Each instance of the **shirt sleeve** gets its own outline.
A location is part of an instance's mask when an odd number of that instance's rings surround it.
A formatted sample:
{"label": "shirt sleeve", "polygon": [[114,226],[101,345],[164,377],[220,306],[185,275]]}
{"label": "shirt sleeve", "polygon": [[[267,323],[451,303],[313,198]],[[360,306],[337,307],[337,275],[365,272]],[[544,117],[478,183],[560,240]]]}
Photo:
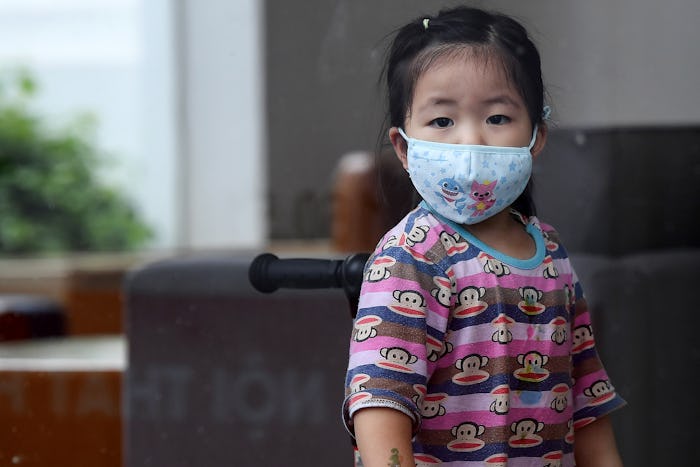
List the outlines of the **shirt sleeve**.
{"label": "shirt sleeve", "polygon": [[431,258],[430,252],[415,250],[389,240],[374,253],[367,263],[356,316],[351,336],[348,367],[345,384],[345,399],[343,405],[343,420],[350,434],[354,435],[352,417],[358,410],[371,407],[387,407],[401,411],[411,418],[416,433],[420,424],[420,413],[416,405],[434,368],[435,355],[441,351],[451,299],[450,278]]}
{"label": "shirt sleeve", "polygon": [[573,388],[574,408],[574,428],[578,429],[591,423],[599,418],[627,404],[617,392],[610,380],[597,352],[594,331],[591,314],[580,283],[576,280],[574,286],[575,299],[572,311],[573,320],[572,325],[572,355],[574,384]]}

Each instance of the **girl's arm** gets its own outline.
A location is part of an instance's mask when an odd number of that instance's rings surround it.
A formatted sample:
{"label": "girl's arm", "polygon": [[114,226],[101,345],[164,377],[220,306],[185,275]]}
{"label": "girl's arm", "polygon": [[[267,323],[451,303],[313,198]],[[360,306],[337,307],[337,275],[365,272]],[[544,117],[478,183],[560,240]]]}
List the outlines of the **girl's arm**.
{"label": "girl's arm", "polygon": [[612,427],[609,417],[605,416],[598,419],[592,423],[576,431],[574,449],[576,464],[579,467],[622,467],[623,463],[618,452]]}
{"label": "girl's arm", "polygon": [[397,467],[415,466],[412,448],[412,421],[407,415],[395,409],[375,407],[358,410],[353,417],[353,423],[357,444],[364,467],[386,466]]}

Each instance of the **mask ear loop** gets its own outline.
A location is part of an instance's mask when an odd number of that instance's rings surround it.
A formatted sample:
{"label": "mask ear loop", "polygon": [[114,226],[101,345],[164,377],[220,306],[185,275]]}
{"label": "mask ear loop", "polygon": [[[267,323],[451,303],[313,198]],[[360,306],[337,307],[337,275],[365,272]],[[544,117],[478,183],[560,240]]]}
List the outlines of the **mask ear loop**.
{"label": "mask ear loop", "polygon": [[[397,129],[399,133],[404,139],[407,144],[408,144],[410,138],[409,138],[401,127],[398,127]],[[409,177],[410,179],[410,172],[408,169],[408,168],[403,169],[405,170]]]}
{"label": "mask ear loop", "polygon": [[[543,107],[542,114],[542,118],[544,121],[548,121],[550,119],[551,115],[551,108],[548,104]],[[532,137],[529,145],[528,146],[528,150],[531,150],[534,146],[536,139],[538,128],[538,124],[535,124],[533,131]]]}
{"label": "mask ear loop", "polygon": [[535,124],[533,131],[532,137],[530,142],[528,146],[527,147],[528,151],[529,151],[533,148],[536,141],[538,128],[538,124]]}

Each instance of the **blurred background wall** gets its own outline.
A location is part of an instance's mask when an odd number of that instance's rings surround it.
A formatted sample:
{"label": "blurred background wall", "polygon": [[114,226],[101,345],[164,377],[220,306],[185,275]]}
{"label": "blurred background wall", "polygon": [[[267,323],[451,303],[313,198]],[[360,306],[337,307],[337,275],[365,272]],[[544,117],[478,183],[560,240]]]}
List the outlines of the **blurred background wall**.
{"label": "blurred background wall", "polygon": [[[126,445],[113,433],[102,436],[118,461],[124,450],[152,465],[157,454],[175,460],[160,465],[183,465],[189,458],[236,455],[229,443],[234,432],[250,456],[286,455],[284,450],[270,450],[264,435],[279,428],[272,418],[278,392],[252,391],[248,399],[230,396],[256,377],[250,366],[259,356],[274,364],[262,370],[291,371],[290,381],[314,367],[313,390],[302,403],[323,400],[328,414],[311,421],[313,428],[337,441],[325,447],[340,457],[349,453],[346,434],[335,417],[347,350],[344,336],[351,324],[341,295],[303,294],[260,297],[246,281],[250,254],[280,240],[324,240],[331,234],[332,200],[338,167],[346,154],[375,150],[381,142],[382,96],[378,78],[389,32],[415,17],[458,2],[406,0],[309,0],[302,2],[274,0],[0,0],[0,67],[27,66],[40,86],[33,107],[55,126],[86,110],[97,117],[96,143],[111,157],[99,176],[125,192],[156,233],[147,250],[218,250],[198,260],[156,264],[132,281],[131,302],[123,304],[123,276],[134,259],[106,259],[107,264],[59,265],[55,273],[47,260],[3,260],[0,264],[2,293],[50,293],[66,306],[68,342],[102,333],[121,350],[116,374],[131,373],[120,399],[120,378],[110,379],[109,410],[112,429],[125,428]],[[694,318],[686,316],[695,280],[699,228],[689,214],[697,211],[700,170],[700,114],[694,81],[700,69],[698,18],[700,5],[696,0],[626,0],[577,2],[496,0],[465,2],[501,10],[520,19],[530,30],[541,51],[545,81],[554,118],[547,151],[534,177],[557,182],[536,186],[543,197],[543,218],[559,228],[573,252],[601,324],[597,329],[606,366],[631,406],[616,421],[621,443],[630,465],[667,465],[697,458],[691,416],[681,426],[667,404],[669,387],[677,392],[680,379],[692,387],[700,353],[693,349]],[[309,339],[295,368],[262,338],[272,313],[282,311],[290,325],[274,326],[273,342],[293,341],[295,325],[312,323],[327,340]],[[8,438],[6,452],[39,449],[56,460],[51,446],[14,429],[12,436],[28,441],[25,447]],[[37,426],[19,405],[8,407],[30,433]],[[25,394],[21,379],[14,378],[4,396]],[[298,405],[292,407],[300,432],[308,432]],[[676,332],[658,332],[659,311]],[[311,436],[305,455],[318,454],[317,438]],[[64,443],[66,456],[89,451]],[[683,406],[685,413],[698,413],[692,399]],[[91,442],[91,453],[101,456],[102,446]],[[323,241],[313,254],[330,254]],[[86,432],[97,432],[94,425],[79,423]],[[83,354],[96,354],[89,345],[81,345]],[[73,430],[54,428],[55,433],[75,434]],[[120,401],[137,411],[120,411]]]}
{"label": "blurred background wall", "polygon": [[[274,238],[322,237],[328,234],[328,202],[333,169],[340,155],[356,150],[372,150],[376,147],[383,106],[378,80],[387,41],[385,35],[414,17],[437,12],[439,7],[461,3],[452,1],[338,1],[310,0],[302,6],[281,0],[266,1],[267,126],[268,130],[270,233]],[[700,3],[694,0],[673,0],[661,3],[653,0],[630,0],[571,2],[540,0],[526,2],[499,0],[465,2],[506,12],[523,21],[541,51],[544,77],[556,128],[591,128],[644,126],[686,126],[700,123],[700,116],[692,76],[700,72],[700,54],[697,49],[700,33],[693,23],[700,15]]]}
{"label": "blurred background wall", "polygon": [[[104,177],[126,189],[157,234],[151,248],[260,248],[270,239],[325,238],[329,235],[332,176],[341,156],[351,151],[376,149],[383,108],[378,78],[389,32],[412,18],[459,2],[406,0],[310,0],[300,3],[283,1],[167,0],[6,0],[0,3],[0,62],[4,67],[22,63],[36,72],[40,87],[37,105],[54,118],[86,110],[98,115],[98,141],[114,160]],[[520,19],[531,31],[542,53],[544,75],[557,128],[587,128],[645,126],[688,126],[700,122],[693,78],[700,70],[698,18],[700,5],[696,0],[628,0],[575,2],[494,0],[465,2],[501,10]]]}

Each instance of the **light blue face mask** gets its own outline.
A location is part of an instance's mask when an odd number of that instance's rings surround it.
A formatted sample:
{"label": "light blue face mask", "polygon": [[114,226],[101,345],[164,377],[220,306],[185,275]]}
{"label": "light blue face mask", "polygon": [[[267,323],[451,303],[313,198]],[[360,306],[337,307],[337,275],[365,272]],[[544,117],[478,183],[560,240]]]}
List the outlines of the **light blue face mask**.
{"label": "light blue face mask", "polygon": [[408,143],[407,153],[408,171],[413,184],[426,203],[437,213],[459,224],[476,224],[496,214],[511,205],[524,190],[530,178],[532,169],[532,156],[530,151],[536,140],[537,128],[536,124],[530,143],[527,147],[513,147],[449,144],[409,138],[402,129],[397,130]]}

